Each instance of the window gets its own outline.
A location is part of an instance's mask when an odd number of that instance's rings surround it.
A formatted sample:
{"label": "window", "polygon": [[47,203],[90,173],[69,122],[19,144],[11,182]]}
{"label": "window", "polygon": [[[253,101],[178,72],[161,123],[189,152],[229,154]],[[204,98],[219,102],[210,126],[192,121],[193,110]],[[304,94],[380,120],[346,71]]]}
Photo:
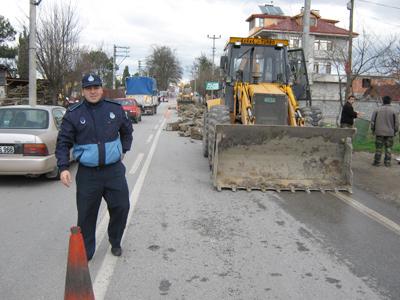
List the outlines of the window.
{"label": "window", "polygon": [[314,63],[313,72],[316,74],[320,73],[319,72],[319,64],[318,63]]}
{"label": "window", "polygon": [[363,78],[362,81],[362,87],[365,88],[370,88],[371,86],[371,79],[369,78]]}
{"label": "window", "polygon": [[296,37],[295,38],[291,38],[289,41],[289,48],[301,48],[301,39]]}
{"label": "window", "polygon": [[319,50],[328,51],[333,49],[332,45],[332,41],[324,40],[315,40],[314,45],[314,50]]}
{"label": "window", "polygon": [[64,114],[65,114],[65,110],[57,109],[53,111],[53,115],[54,119],[57,129],[61,129],[60,128]]}
{"label": "window", "polygon": [[36,109],[11,108],[10,108],[8,109],[0,109],[0,128],[31,129],[44,129],[48,127],[48,112],[44,110]]}
{"label": "window", "polygon": [[314,63],[314,67],[313,70],[315,74],[331,74],[331,63],[327,62],[329,63],[318,62],[320,63]]}
{"label": "window", "polygon": [[264,27],[264,19],[262,18],[256,18],[256,26],[259,27]]}

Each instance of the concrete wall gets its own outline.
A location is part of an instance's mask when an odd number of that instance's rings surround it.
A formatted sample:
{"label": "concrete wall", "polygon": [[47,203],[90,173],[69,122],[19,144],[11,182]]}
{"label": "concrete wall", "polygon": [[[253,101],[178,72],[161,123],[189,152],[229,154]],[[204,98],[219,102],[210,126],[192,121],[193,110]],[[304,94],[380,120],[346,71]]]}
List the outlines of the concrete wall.
{"label": "concrete wall", "polygon": [[[323,122],[334,125],[336,123],[337,117],[341,114],[340,102],[335,100],[313,100],[312,105],[321,108],[323,116]],[[363,101],[361,100],[356,102],[354,105],[355,110],[363,113],[362,119],[370,120],[374,110],[381,106],[381,102],[373,101]],[[400,114],[400,103],[391,103],[397,110]],[[301,107],[305,106],[305,104],[300,102]]]}
{"label": "concrete wall", "polygon": [[[313,81],[315,82],[311,85],[311,91],[312,99],[324,101],[327,100],[339,101],[340,97],[339,96],[339,84],[336,82],[317,82]],[[342,91],[342,92],[344,96],[344,91],[345,87],[346,86],[342,85],[343,90]]]}

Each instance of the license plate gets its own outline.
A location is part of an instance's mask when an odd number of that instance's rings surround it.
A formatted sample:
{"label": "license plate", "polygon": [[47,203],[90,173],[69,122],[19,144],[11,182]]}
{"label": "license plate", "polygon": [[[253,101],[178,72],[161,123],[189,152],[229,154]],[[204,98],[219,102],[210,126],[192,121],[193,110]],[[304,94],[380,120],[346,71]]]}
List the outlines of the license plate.
{"label": "license plate", "polygon": [[14,147],[12,146],[0,146],[0,154],[14,154]]}

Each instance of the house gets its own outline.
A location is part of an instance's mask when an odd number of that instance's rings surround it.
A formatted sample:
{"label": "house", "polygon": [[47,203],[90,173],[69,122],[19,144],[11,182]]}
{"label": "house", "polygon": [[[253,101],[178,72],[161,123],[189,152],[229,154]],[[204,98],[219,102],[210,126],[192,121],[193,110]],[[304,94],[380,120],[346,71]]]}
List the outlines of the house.
{"label": "house", "polygon": [[[310,40],[308,66],[309,79],[311,84],[311,90],[313,101],[327,101],[339,99],[339,73],[344,92],[345,79],[344,67],[345,63],[337,51],[347,54],[349,31],[345,29],[335,26],[339,21],[322,18],[318,10],[311,10],[310,15]],[[245,20],[249,23],[249,37],[259,37],[285,39],[289,40],[289,48],[302,48],[303,18],[303,11],[294,16],[285,16],[280,8],[269,4],[259,6],[261,10],[262,14],[253,14]],[[352,36],[358,36],[354,32]]]}
{"label": "house", "polygon": [[354,80],[352,84],[353,94],[358,98],[365,100],[369,100],[376,101],[380,102],[383,96],[390,96],[393,102],[397,102],[400,103],[400,81],[393,77],[375,76],[360,76]]}

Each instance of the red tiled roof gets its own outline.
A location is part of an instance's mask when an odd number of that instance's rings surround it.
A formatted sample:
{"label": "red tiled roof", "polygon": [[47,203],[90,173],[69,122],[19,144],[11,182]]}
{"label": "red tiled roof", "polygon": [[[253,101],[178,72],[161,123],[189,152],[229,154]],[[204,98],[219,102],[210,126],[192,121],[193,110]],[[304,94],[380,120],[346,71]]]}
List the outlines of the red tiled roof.
{"label": "red tiled roof", "polygon": [[[317,26],[310,26],[310,33],[317,33],[335,35],[348,35],[349,31],[345,29],[341,28],[335,26],[332,20],[318,19],[317,22]],[[278,31],[285,31],[298,32],[302,32],[303,30],[302,26],[297,23],[295,18],[286,17],[286,18],[278,22],[278,23],[266,26],[259,30]],[[358,35],[355,32],[354,35]]]}

